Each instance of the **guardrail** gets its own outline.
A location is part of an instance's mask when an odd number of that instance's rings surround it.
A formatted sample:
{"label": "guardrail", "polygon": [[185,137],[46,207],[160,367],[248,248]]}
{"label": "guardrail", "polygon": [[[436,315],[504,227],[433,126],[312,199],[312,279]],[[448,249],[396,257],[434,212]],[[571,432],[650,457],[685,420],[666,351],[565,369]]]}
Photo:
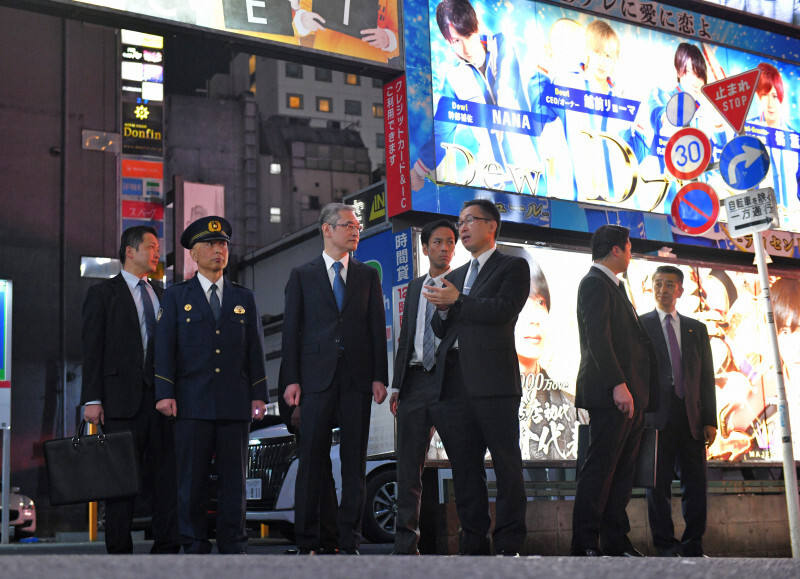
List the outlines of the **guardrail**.
{"label": "guardrail", "polygon": [[[785,486],[783,481],[748,480],[744,481],[708,481],[708,494],[739,494],[772,495],[785,493]],[[575,481],[525,481],[526,497],[533,498],[574,497],[577,485]],[[452,477],[442,479],[443,499],[444,503],[456,502]],[[490,498],[496,498],[496,484],[493,480],[487,483]],[[672,487],[672,496],[678,496],[682,494],[679,481],[674,481]],[[644,497],[647,489],[634,487],[632,497]]]}

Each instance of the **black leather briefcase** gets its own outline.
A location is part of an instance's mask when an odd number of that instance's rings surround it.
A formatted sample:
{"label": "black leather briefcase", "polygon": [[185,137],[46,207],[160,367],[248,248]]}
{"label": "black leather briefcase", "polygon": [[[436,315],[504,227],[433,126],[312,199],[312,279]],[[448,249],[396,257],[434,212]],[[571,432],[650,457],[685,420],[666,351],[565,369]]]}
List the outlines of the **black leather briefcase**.
{"label": "black leather briefcase", "polygon": [[[641,488],[654,488],[656,476],[658,432],[656,428],[644,427],[634,477],[634,486]],[[585,460],[589,445],[589,424],[580,424],[578,432],[578,446],[577,471],[579,472]]]}
{"label": "black leather briefcase", "polygon": [[44,443],[45,459],[49,482],[51,505],[63,505],[89,502],[135,495],[140,492],[140,478],[133,437],[130,432],[104,434],[98,425],[99,434],[85,435],[86,422],[82,421],[75,437],[51,440]]}

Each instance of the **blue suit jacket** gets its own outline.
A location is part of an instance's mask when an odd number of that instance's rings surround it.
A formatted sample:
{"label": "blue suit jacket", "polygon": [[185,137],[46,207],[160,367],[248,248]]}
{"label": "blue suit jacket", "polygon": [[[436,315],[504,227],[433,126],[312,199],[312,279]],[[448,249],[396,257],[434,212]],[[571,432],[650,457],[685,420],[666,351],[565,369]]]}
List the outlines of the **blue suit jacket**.
{"label": "blue suit jacket", "polygon": [[250,420],[252,400],[268,401],[262,326],[253,295],[250,290],[224,279],[221,321],[217,325],[199,279],[195,278],[176,284],[166,290],[161,303],[162,308],[156,330],[155,355],[156,400],[176,398],[178,418],[230,420]]}
{"label": "blue suit jacket", "polygon": [[285,303],[282,348],[283,352],[282,369],[285,384],[299,383],[302,392],[322,392],[330,386],[335,376],[340,350],[342,350],[353,386],[362,391],[371,393],[374,380],[388,384],[388,368],[386,322],[382,290],[377,270],[350,257],[343,308],[339,313],[322,254],[313,260],[292,270],[285,291]]}

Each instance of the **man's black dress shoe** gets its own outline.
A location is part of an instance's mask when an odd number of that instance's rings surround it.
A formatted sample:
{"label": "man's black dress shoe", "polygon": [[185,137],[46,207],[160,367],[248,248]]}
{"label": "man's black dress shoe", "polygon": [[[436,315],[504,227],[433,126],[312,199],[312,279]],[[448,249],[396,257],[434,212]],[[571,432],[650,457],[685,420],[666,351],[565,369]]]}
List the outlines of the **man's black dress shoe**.
{"label": "man's black dress shoe", "polygon": [[604,551],[604,555],[615,557],[644,557],[644,555],[632,546],[620,551]]}
{"label": "man's black dress shoe", "polygon": [[414,552],[402,552],[394,550],[391,553],[391,555],[402,555],[419,556],[420,554],[419,549]]}
{"label": "man's black dress shoe", "polygon": [[360,553],[357,547],[354,547],[350,548],[343,548],[339,549],[339,554],[348,555],[360,555]]}
{"label": "man's black dress shoe", "polygon": [[571,556],[596,557],[603,556],[599,549],[588,548],[586,549],[580,549],[572,548],[570,552]]}
{"label": "man's black dress shoe", "polygon": [[511,557],[519,557],[519,553],[518,552],[509,550],[502,549],[498,551],[497,551],[496,555],[498,556]]}
{"label": "man's black dress shoe", "polygon": [[322,547],[318,549],[317,548],[316,553],[318,555],[335,555],[339,552],[338,548],[334,547]]}
{"label": "man's black dress shoe", "polygon": [[311,549],[303,548],[299,548],[295,549],[288,549],[284,554],[295,555],[315,555],[316,551]]}

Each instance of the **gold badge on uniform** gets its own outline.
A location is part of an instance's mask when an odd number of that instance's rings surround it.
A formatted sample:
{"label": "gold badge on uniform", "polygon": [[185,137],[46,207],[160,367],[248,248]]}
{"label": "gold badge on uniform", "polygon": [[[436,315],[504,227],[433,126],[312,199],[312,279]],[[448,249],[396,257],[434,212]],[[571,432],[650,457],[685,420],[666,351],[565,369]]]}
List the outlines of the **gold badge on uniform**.
{"label": "gold badge on uniform", "polygon": [[163,308],[159,308],[159,310],[157,316],[156,321],[159,322],[162,316],[163,310]]}
{"label": "gold badge on uniform", "polygon": [[192,307],[191,304],[186,304],[184,307],[185,311],[191,311]]}
{"label": "gold badge on uniform", "polygon": [[243,314],[245,313],[245,309],[240,305],[237,305],[234,309],[234,313],[239,314]]}
{"label": "gold badge on uniform", "polygon": [[222,227],[220,222],[216,220],[211,220],[208,225],[208,227],[209,231],[213,232],[217,232],[221,231]]}

